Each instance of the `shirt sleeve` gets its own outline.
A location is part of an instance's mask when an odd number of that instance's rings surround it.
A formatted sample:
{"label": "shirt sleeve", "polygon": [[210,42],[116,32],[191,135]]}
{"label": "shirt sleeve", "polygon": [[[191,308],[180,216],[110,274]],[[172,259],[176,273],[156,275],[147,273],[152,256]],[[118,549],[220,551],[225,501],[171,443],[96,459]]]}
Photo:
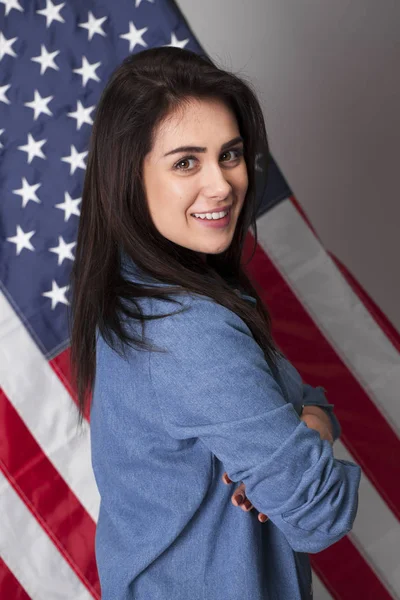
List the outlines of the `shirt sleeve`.
{"label": "shirt sleeve", "polygon": [[348,461],[334,458],[331,444],[301,421],[293,405],[284,399],[281,388],[275,380],[262,351],[244,321],[232,311],[199,294],[187,311],[158,321],[154,342],[166,349],[165,353],[149,352],[149,364],[151,381],[167,430],[176,439],[199,438],[222,463],[231,480],[245,483],[247,497],[258,511],[268,515],[270,519],[284,534],[294,551],[313,553],[320,551],[334,543],[350,531],[358,508],[358,490],[361,472],[360,467]]}
{"label": "shirt sleeve", "polygon": [[333,438],[335,442],[341,436],[341,427],[338,419],[334,412],[334,405],[329,403],[325,394],[324,388],[320,386],[314,388],[310,385],[305,383],[303,385],[303,399],[302,406],[317,406],[323,409],[331,420],[333,431]]}

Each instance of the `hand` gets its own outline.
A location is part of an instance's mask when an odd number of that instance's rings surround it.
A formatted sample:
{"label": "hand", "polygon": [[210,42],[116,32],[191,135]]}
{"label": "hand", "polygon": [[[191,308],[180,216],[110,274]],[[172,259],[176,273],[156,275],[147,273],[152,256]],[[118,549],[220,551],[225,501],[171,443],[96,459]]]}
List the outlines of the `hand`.
{"label": "hand", "polygon": [[[322,440],[327,440],[333,445],[333,435],[331,422],[324,410],[316,406],[310,406],[304,406],[300,419],[309,427],[318,431]],[[254,508],[250,501],[246,498],[245,489],[245,484],[242,482],[235,491],[232,496],[232,503],[236,506],[240,506],[245,512],[249,512]],[[263,513],[259,512],[258,516],[258,520],[263,523],[268,520],[268,516]],[[230,484],[232,482],[226,472],[223,473],[222,479],[225,484]]]}
{"label": "hand", "polygon": [[333,431],[331,421],[329,417],[322,408],[315,406],[309,405],[311,406],[304,406],[300,419],[309,427],[319,432],[320,436],[322,440],[326,440],[333,444]]}
{"label": "hand", "polygon": [[[245,492],[245,484],[241,483],[236,489],[232,496],[232,502],[235,506],[239,506],[243,511],[248,512],[252,510],[253,506],[250,502],[246,497]],[[259,512],[258,519],[262,524],[268,520],[268,516],[263,513]],[[222,479],[225,484],[231,484],[232,482],[226,472],[223,473]]]}

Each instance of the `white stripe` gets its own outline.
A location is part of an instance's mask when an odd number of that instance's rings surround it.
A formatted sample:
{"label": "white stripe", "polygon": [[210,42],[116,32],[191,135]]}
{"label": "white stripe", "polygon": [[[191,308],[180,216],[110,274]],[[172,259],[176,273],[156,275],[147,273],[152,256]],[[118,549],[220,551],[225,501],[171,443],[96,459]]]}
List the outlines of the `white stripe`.
{"label": "white stripe", "polygon": [[0,539],[0,555],[9,569],[20,583],[32,600],[93,600],[93,597],[76,575],[26,506],[0,471],[0,512],[1,516]]}
{"label": "white stripe", "polygon": [[[359,549],[364,558],[391,593],[392,598],[400,599],[400,563],[399,559],[400,539],[400,524],[367,477],[362,473],[359,491],[359,504],[356,518],[351,532],[349,536],[354,545]],[[336,458],[356,462],[339,439],[334,443],[334,454]]]}
{"label": "white stripe", "polygon": [[298,211],[290,200],[282,202],[257,219],[258,241],[273,261],[296,295],[353,374],[395,430],[400,434],[400,404],[398,400],[400,385],[400,354],[374,320],[364,305],[350,286]]}
{"label": "white stripe", "polygon": [[313,590],[313,600],[334,600],[330,594],[320,579],[314,571],[312,572]]}
{"label": "white stripe", "polygon": [[77,419],[78,413],[77,408],[66,389],[28,333],[4,295],[0,292],[0,385],[26,425],[47,456],[93,519],[97,522],[100,498],[91,466],[90,441],[90,427],[86,424],[83,430],[78,430]]}

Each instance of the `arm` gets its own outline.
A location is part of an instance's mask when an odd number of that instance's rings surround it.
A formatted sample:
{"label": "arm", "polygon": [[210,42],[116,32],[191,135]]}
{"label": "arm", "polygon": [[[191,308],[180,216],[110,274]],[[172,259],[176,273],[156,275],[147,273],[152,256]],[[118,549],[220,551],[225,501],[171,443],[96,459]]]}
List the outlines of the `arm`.
{"label": "arm", "polygon": [[200,295],[192,304],[188,312],[170,317],[157,324],[155,343],[166,347],[167,353],[149,352],[149,369],[155,395],[158,400],[166,428],[172,437],[179,439],[199,438],[224,465],[231,480],[237,482],[242,481],[246,486],[246,495],[258,511],[268,515],[270,519],[285,535],[294,550],[302,552],[317,552],[333,544],[350,531],[357,511],[361,468],[350,462],[334,458],[331,444],[301,421],[293,405],[285,401],[261,350],[246,324],[235,313]]}

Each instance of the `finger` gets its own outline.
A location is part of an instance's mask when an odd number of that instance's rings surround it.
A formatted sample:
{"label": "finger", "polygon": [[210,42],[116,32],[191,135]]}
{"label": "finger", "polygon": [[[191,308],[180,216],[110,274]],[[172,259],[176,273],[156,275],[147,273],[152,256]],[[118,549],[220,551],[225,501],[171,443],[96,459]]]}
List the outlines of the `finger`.
{"label": "finger", "polygon": [[236,507],[237,506],[243,503],[246,499],[245,488],[245,486],[242,482],[236,489],[232,495],[232,500]]}
{"label": "finger", "polygon": [[232,482],[226,472],[225,471],[222,477],[223,482],[226,484],[231,484]]}
{"label": "finger", "polygon": [[269,518],[268,516],[262,513],[259,513],[258,516],[258,520],[263,523],[265,523]]}
{"label": "finger", "polygon": [[251,502],[246,498],[242,505],[239,507],[241,508],[246,512],[248,512],[252,510],[254,508]]}
{"label": "finger", "polygon": [[245,500],[245,496],[241,493],[236,493],[235,491],[235,494],[233,494],[231,499],[232,503],[236,506],[241,506]]}

